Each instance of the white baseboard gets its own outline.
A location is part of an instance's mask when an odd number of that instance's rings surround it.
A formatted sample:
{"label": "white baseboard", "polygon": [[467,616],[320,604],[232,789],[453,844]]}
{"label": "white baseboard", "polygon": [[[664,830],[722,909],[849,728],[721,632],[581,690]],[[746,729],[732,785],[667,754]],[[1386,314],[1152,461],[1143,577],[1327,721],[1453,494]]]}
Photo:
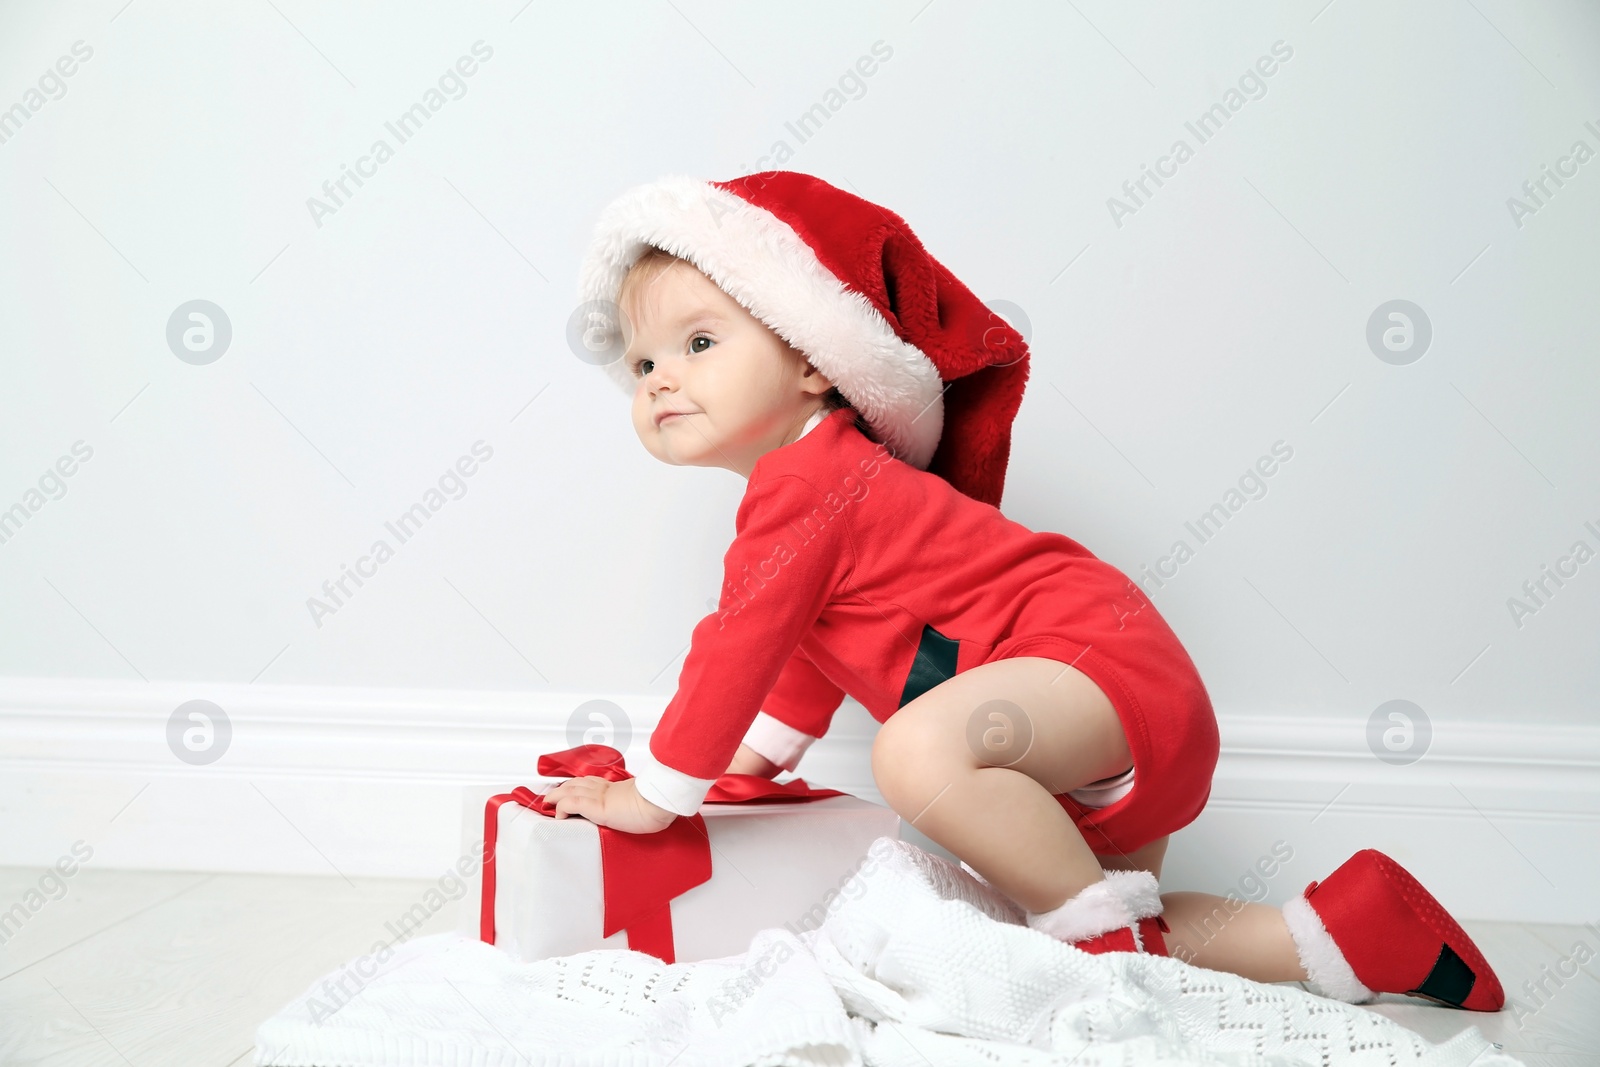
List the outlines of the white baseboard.
{"label": "white baseboard", "polygon": [[[565,727],[572,710],[595,695],[82,681],[0,678],[0,865],[44,867],[85,848],[89,867],[435,879],[462,854],[460,796],[466,786],[535,784],[537,756],[570,746]],[[1194,824],[1173,836],[1162,875],[1163,888],[1209,891],[1280,903],[1363,847],[1376,847],[1402,861],[1461,918],[1575,923],[1595,920],[1594,886],[1600,883],[1600,727],[1537,726],[1522,722],[1437,724],[1425,757],[1403,768],[1381,762],[1366,748],[1365,721],[1222,715],[1223,752],[1208,808]],[[848,700],[828,736],[814,746],[798,772],[809,780],[883,803],[871,780],[869,754],[876,723]],[[234,735],[223,758],[202,767],[183,763],[167,747],[167,721],[178,705],[200,697],[224,708]],[[628,711],[637,726],[630,747],[642,750],[666,697],[603,693]]]}

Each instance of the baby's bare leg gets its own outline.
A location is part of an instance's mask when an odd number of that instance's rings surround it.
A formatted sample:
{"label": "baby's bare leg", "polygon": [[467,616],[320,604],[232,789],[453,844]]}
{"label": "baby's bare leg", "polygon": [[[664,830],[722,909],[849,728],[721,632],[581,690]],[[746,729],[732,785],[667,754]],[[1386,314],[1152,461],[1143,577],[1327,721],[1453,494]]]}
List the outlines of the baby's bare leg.
{"label": "baby's bare leg", "polygon": [[1171,929],[1165,938],[1170,956],[1201,967],[1234,973],[1259,982],[1304,981],[1307,977],[1279,907],[1195,892],[1162,893],[1165,920]]}
{"label": "baby's bare leg", "polygon": [[[884,798],[898,814],[974,868],[984,879],[1029,912],[1048,912],[1104,876],[1104,868],[1149,870],[1159,878],[1166,838],[1126,855],[1096,857],[1054,795],[1124,771],[1132,763],[1119,718],[1097,685],[1067,664],[1041,657],[1020,657],[981,665],[953,677],[901,708],[880,729],[872,750],[873,775]],[[1199,893],[1163,893],[1169,954],[1193,964],[1267,982],[1306,979],[1279,908]]]}
{"label": "baby's bare leg", "polygon": [[[1170,956],[1202,967],[1231,972],[1260,982],[1301,981],[1307,979],[1279,908],[1196,892],[1162,893],[1163,917],[1171,929],[1164,937]],[[1170,836],[1164,836],[1133,852],[1097,857],[1104,869],[1146,869],[1159,878]]]}
{"label": "baby's bare leg", "polygon": [[871,752],[874,778],[887,803],[920,831],[971,865],[985,880],[1029,911],[1048,912],[1104,876],[1102,869],[1071,818],[1053,795],[1126,770],[1132,763],[1119,719],[1099,688],[1082,673],[1063,663],[1043,657],[1018,657],[980,665],[948,679],[898,710],[880,729]]}

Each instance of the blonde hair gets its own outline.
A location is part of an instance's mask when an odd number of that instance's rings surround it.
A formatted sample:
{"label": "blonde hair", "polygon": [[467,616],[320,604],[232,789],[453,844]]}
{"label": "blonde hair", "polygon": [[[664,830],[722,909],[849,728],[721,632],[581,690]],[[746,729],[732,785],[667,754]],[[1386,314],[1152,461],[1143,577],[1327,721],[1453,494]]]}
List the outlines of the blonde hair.
{"label": "blonde hair", "polygon": [[693,267],[692,263],[655,246],[647,246],[645,250],[628,269],[619,285],[616,301],[619,311],[633,290],[642,284],[647,285],[660,277],[668,269],[680,263]]}
{"label": "blonde hair", "polygon": [[[648,285],[663,275],[665,271],[681,263],[693,269],[699,270],[690,260],[671,253],[657,246],[647,245],[645,249],[629,268],[619,286],[616,302],[619,311],[631,293],[640,285]],[[822,397],[822,409],[829,413],[853,406],[836,385]],[[859,428],[866,429],[863,418],[858,411],[856,420]],[[799,353],[811,366],[816,367],[803,353]]]}

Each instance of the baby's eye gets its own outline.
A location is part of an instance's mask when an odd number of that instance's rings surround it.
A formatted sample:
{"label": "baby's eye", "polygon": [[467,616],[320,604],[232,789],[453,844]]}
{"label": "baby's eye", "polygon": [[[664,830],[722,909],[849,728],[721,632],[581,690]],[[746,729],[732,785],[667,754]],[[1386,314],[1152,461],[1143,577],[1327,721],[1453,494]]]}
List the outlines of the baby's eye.
{"label": "baby's eye", "polygon": [[631,363],[631,368],[633,376],[637,378],[642,377],[650,372],[642,369],[644,363],[653,363],[653,361],[645,359],[636,360]]}
{"label": "baby's eye", "polygon": [[704,349],[695,349],[694,346],[697,341],[706,341],[710,343],[715,343],[712,339],[707,336],[702,334],[698,334],[691,338],[689,344],[691,353],[697,353],[705,351]]}

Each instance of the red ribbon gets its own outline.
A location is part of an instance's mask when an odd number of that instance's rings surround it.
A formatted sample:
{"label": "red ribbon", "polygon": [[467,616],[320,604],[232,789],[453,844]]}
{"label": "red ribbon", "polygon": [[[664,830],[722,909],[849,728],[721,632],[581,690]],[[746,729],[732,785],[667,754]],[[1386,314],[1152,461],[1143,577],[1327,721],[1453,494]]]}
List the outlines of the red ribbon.
{"label": "red ribbon", "polygon": [[[670,910],[671,900],[712,878],[711,848],[702,815],[679,816],[662,831],[643,835],[599,826],[604,905],[602,937],[626,929],[629,949],[653,954],[668,964],[676,961]],[[480,933],[482,942],[495,944],[494,907],[496,879],[495,856],[500,807],[511,800],[546,817],[556,817],[556,806],[524,786],[490,798],[486,804]],[[704,799],[708,803],[803,802],[845,794],[839,790],[811,788],[800,777],[781,784],[757,775],[725,773],[716,780]],[[536,772],[545,777],[597,776],[616,783],[634,776],[625,769],[622,754],[610,746],[589,744],[539,756]]]}

